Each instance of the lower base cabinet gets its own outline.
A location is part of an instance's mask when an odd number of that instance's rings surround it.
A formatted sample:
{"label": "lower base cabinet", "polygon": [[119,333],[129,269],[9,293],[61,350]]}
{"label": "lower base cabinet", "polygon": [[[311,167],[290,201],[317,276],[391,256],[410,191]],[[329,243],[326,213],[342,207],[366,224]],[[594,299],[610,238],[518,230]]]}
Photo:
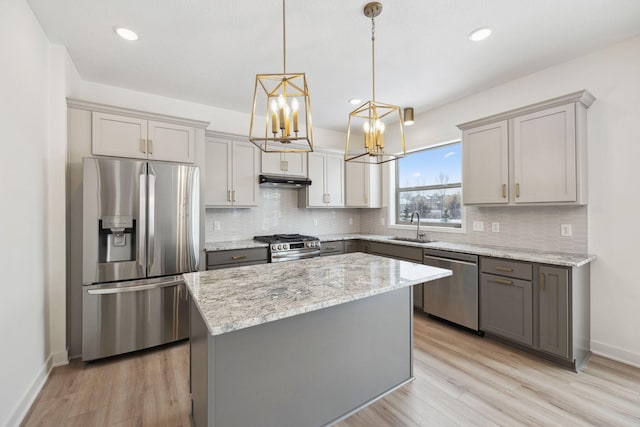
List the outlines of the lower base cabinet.
{"label": "lower base cabinet", "polygon": [[482,331],[493,333],[526,345],[533,345],[533,312],[532,285],[531,281],[504,278],[488,274],[482,273],[480,279],[480,327]]}
{"label": "lower base cabinet", "polygon": [[589,264],[578,267],[563,267],[514,261],[485,257],[480,258],[480,329],[488,334],[578,371],[590,353],[590,301]]}

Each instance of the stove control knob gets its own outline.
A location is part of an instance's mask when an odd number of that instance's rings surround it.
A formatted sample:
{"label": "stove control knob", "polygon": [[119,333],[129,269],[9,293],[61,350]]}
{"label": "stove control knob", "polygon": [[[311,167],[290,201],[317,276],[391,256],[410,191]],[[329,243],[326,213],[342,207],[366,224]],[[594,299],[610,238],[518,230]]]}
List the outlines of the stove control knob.
{"label": "stove control knob", "polygon": [[271,245],[271,250],[277,250],[277,246],[275,245]]}
{"label": "stove control knob", "polygon": [[284,249],[283,248],[283,245],[280,245],[279,243],[278,248],[280,250]]}
{"label": "stove control knob", "polygon": [[311,242],[306,242],[305,245],[307,247],[311,247]]}
{"label": "stove control knob", "polygon": [[319,242],[312,242],[314,248],[315,247],[319,247]]}
{"label": "stove control knob", "polygon": [[283,249],[285,250],[289,250],[289,245],[287,244],[283,244]]}

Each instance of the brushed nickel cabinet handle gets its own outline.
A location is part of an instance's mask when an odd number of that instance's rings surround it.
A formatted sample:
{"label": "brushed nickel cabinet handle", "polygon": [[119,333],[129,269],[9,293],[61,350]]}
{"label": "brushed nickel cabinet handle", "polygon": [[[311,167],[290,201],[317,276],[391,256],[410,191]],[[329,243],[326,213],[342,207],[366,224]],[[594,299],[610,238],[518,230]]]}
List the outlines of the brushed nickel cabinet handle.
{"label": "brushed nickel cabinet handle", "polygon": [[504,184],[502,186],[502,197],[505,198],[507,197],[507,186],[508,185]]}
{"label": "brushed nickel cabinet handle", "polygon": [[247,258],[247,256],[232,256],[231,259],[234,260],[238,260]]}
{"label": "brushed nickel cabinet handle", "polygon": [[513,268],[508,267],[496,266],[495,269],[499,271],[508,272],[513,272]]}
{"label": "brushed nickel cabinet handle", "polygon": [[232,201],[235,202],[236,200],[236,190],[232,190]]}
{"label": "brushed nickel cabinet handle", "polygon": [[140,142],[140,150],[142,153],[146,153],[146,139],[141,139]]}
{"label": "brushed nickel cabinet handle", "polygon": [[494,279],[495,282],[500,284],[509,285],[513,285],[513,282],[510,280],[495,278],[497,279]]}
{"label": "brushed nickel cabinet handle", "polygon": [[326,250],[336,250],[336,247],[330,246],[332,247],[327,247]]}
{"label": "brushed nickel cabinet handle", "polygon": [[227,193],[227,201],[231,201],[230,202],[232,201],[231,196],[231,190],[228,190]]}
{"label": "brushed nickel cabinet handle", "polygon": [[150,138],[148,141],[148,148],[149,154],[153,154],[153,142]]}
{"label": "brushed nickel cabinet handle", "polygon": [[543,291],[545,288],[545,275],[544,273],[540,273],[540,287]]}
{"label": "brushed nickel cabinet handle", "polygon": [[518,183],[516,183],[516,197],[520,197],[520,184]]}

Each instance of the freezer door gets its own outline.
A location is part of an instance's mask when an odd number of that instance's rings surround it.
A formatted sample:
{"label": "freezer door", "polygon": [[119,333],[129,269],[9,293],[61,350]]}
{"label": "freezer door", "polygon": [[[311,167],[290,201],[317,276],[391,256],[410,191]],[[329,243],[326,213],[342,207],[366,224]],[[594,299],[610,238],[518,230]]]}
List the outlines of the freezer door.
{"label": "freezer door", "polygon": [[145,220],[146,210],[147,166],[146,162],[123,159],[83,158],[83,258],[82,283],[86,284],[144,278],[146,274],[146,227]]}
{"label": "freezer door", "polygon": [[148,162],[148,207],[147,224],[148,234],[147,238],[148,276],[151,277],[197,271],[199,266],[199,213],[200,205],[199,198],[200,176],[198,167],[186,165],[158,162]]}
{"label": "freezer door", "polygon": [[83,286],[83,326],[82,359],[86,361],[121,354],[187,338],[188,334],[188,293],[181,276],[168,277],[88,286]]}

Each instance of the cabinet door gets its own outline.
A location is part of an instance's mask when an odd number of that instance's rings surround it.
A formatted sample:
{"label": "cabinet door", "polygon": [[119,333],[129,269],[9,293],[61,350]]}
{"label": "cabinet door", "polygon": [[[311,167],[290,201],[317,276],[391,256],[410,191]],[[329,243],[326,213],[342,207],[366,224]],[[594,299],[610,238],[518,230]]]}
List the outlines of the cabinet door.
{"label": "cabinet door", "polygon": [[504,204],[508,203],[509,190],[508,185],[508,125],[507,120],[463,131],[462,145],[463,151],[463,204]]}
{"label": "cabinet door", "polygon": [[576,159],[575,104],[570,104],[525,115],[513,119],[514,134],[513,139],[514,161],[515,203],[557,202],[575,202],[577,193]]}
{"label": "cabinet door", "polygon": [[321,153],[309,153],[308,158],[308,170],[309,178],[312,182],[310,186],[306,188],[307,194],[307,205],[310,207],[322,207],[326,206],[325,199],[325,168],[326,156]]}
{"label": "cabinet door", "polygon": [[540,266],[539,291],[539,345],[541,350],[567,358],[569,346],[569,305],[568,303],[569,293],[568,270],[563,268]]}
{"label": "cabinet door", "polygon": [[258,199],[258,182],[257,175],[259,156],[258,150],[255,145],[249,142],[234,141],[232,152],[232,202],[234,206],[256,206]]}
{"label": "cabinet door", "polygon": [[263,174],[280,175],[285,173],[283,166],[283,157],[282,153],[268,152],[261,152],[261,162],[262,160],[261,170]]}
{"label": "cabinet door", "polygon": [[480,329],[529,346],[533,345],[532,292],[532,282],[496,276],[482,273],[480,279]]}
{"label": "cabinet door", "polygon": [[208,138],[205,147],[205,206],[231,206],[232,175],[230,167],[232,152],[232,140],[213,138]]}
{"label": "cabinet door", "polygon": [[143,159],[147,159],[147,121],[142,119],[134,118],[103,113],[92,112],[92,153],[95,155],[100,155]]}
{"label": "cabinet door", "polygon": [[285,171],[286,175],[290,176],[294,176],[307,177],[307,153],[283,153],[283,159],[285,167]]}
{"label": "cabinet door", "polygon": [[326,163],[325,180],[326,192],[328,195],[328,201],[327,206],[336,207],[344,207],[344,159],[342,155],[326,154]]}
{"label": "cabinet door", "polygon": [[195,162],[195,132],[193,127],[179,125],[153,121],[148,121],[148,149],[149,159],[180,162],[191,163]]}
{"label": "cabinet door", "polygon": [[345,201],[347,207],[368,207],[368,177],[366,171],[367,165],[365,163],[345,162]]}

